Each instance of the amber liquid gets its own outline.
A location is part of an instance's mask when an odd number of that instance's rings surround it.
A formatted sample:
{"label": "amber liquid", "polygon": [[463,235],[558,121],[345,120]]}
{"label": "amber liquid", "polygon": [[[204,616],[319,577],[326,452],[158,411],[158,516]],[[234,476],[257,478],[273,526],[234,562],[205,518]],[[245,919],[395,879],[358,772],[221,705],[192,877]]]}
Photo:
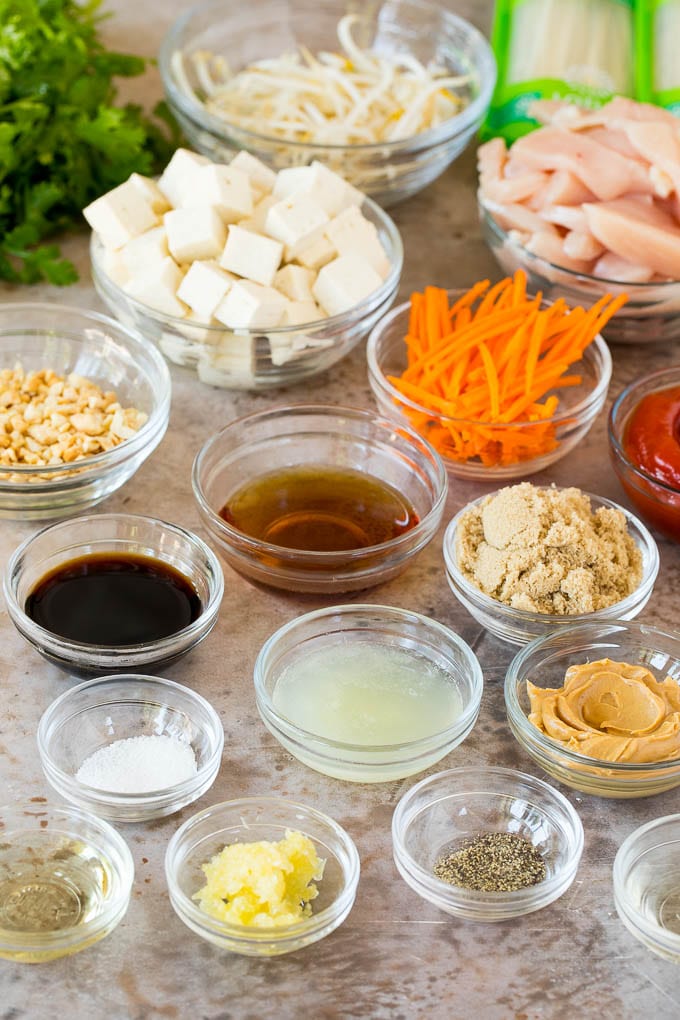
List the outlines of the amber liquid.
{"label": "amber liquid", "polygon": [[251,537],[292,550],[327,552],[356,550],[385,543],[414,528],[420,521],[415,509],[396,489],[374,477],[353,469],[305,466],[285,468],[265,474],[237,490],[220,511],[221,517],[232,526]]}
{"label": "amber liquid", "polygon": [[147,643],[177,633],[198,618],[202,608],[199,596],[188,579],[168,564],[149,556],[122,554],[94,554],[69,561],[49,573],[39,581],[26,600],[25,611],[28,616],[45,629],[66,639],[95,646],[120,646]]}

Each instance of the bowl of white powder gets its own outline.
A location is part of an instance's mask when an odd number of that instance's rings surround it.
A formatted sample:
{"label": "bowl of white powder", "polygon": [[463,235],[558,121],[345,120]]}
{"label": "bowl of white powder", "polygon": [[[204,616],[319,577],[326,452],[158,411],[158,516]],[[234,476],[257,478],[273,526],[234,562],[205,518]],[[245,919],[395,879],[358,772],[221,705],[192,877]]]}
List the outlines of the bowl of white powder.
{"label": "bowl of white powder", "polygon": [[188,688],[160,677],[121,674],[90,680],[68,690],[50,705],[39,722],[37,740],[42,766],[48,781],[63,798],[104,818],[121,822],[136,822],[170,815],[193,802],[212,786],[220,766],[225,734],[218,714],[205,699]]}

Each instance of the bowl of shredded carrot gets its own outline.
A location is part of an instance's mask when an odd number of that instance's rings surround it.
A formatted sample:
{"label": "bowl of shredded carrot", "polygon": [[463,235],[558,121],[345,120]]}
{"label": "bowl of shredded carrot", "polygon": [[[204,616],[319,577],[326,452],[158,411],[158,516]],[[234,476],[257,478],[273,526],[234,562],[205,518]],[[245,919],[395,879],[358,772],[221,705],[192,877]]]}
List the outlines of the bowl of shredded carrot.
{"label": "bowl of shredded carrot", "polygon": [[541,294],[527,295],[526,276],[522,270],[492,286],[487,279],[464,291],[427,287],[384,317],[369,335],[367,354],[370,384],[381,413],[409,425],[436,447],[451,474],[465,477],[507,479],[536,473],[564,456],[581,441],[604,406],[612,370],[611,356],[599,332],[626,299],[605,294],[591,309],[569,308],[563,300],[547,303]]}

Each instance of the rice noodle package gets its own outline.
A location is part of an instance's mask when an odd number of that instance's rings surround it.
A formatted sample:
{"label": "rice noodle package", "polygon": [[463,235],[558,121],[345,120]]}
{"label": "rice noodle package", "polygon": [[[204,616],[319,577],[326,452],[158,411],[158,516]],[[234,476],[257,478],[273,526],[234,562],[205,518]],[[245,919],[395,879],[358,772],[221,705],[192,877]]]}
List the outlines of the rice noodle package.
{"label": "rice noodle package", "polygon": [[636,0],[636,92],[637,98],[666,108],[680,116],[680,0]]}
{"label": "rice noodle package", "polygon": [[[582,106],[597,108],[616,94],[632,97],[634,81],[634,0],[497,0],[492,33],[492,44],[498,63],[498,81],[487,120],[482,132],[484,137],[500,135],[511,141],[536,127],[538,122],[529,115],[529,105],[537,99],[565,99]],[[680,0],[666,5],[680,8]],[[662,2],[652,6],[663,7]]]}

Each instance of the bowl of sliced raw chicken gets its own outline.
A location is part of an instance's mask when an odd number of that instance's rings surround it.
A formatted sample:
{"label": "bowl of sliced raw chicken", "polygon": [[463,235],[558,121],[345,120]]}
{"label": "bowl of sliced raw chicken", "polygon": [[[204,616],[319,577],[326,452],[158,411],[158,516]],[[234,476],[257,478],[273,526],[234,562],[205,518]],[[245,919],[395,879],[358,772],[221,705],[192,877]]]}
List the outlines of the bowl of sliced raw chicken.
{"label": "bowl of sliced raw chicken", "polygon": [[628,301],[609,324],[604,337],[615,344],[680,341],[680,120],[661,108],[617,96],[598,110],[589,110],[564,101],[536,101],[529,110],[541,126],[507,146],[503,138],[494,138],[478,149],[480,218],[485,239],[506,274],[523,267],[528,277],[528,288],[550,301],[562,297],[569,303],[592,304],[605,293],[628,295]]}

